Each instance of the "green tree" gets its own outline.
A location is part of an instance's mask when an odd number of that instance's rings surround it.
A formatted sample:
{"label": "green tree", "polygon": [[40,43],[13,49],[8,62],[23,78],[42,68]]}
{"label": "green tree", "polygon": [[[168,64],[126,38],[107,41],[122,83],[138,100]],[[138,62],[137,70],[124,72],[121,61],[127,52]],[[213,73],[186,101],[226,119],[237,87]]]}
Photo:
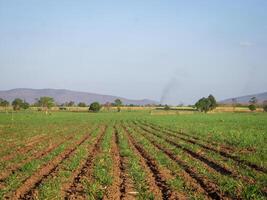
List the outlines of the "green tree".
{"label": "green tree", "polygon": [[42,97],[41,97],[38,99],[37,100],[36,106],[37,105],[41,107],[45,110],[46,114],[48,113],[48,109],[49,109],[53,106],[54,106],[55,103],[53,98],[52,97],[44,96]]}
{"label": "green tree", "polygon": [[24,100],[21,106],[21,108],[26,109],[28,109],[30,106],[30,104]]}
{"label": "green tree", "polygon": [[250,111],[255,111],[256,110],[256,106],[254,104],[250,104],[248,107]]}
{"label": "green tree", "polygon": [[195,103],[195,107],[196,107],[198,111],[202,112],[206,112],[205,113],[212,110],[216,108],[217,104],[216,99],[211,95],[210,95],[206,98],[204,97],[199,100]]}
{"label": "green tree", "polygon": [[120,108],[122,104],[122,101],[119,99],[115,99],[114,104],[116,107],[117,105],[117,111],[120,112],[121,110],[121,108]]}
{"label": "green tree", "polygon": [[87,106],[86,103],[82,102],[80,102],[79,104],[78,102],[78,107],[86,107]]}
{"label": "green tree", "polygon": [[210,94],[208,97],[210,104],[209,110],[213,110],[217,107],[217,103],[215,97],[214,96]]}
{"label": "green tree", "polygon": [[13,110],[18,111],[16,110],[20,110],[21,106],[22,108],[23,100],[19,98],[15,98],[17,99],[14,99],[12,103],[13,109]]}
{"label": "green tree", "polygon": [[9,102],[8,101],[1,98],[0,99],[0,106],[5,107],[5,110],[7,114],[7,107],[9,106]]}
{"label": "green tree", "polygon": [[101,108],[101,106],[98,102],[94,102],[90,104],[89,111],[95,112],[99,112]]}
{"label": "green tree", "polygon": [[122,101],[119,99],[115,99],[114,104],[116,106],[121,106],[122,105]]}
{"label": "green tree", "polygon": [[71,101],[67,103],[68,108],[69,107],[71,107],[75,106],[75,102],[73,101]]}
{"label": "green tree", "polygon": [[256,109],[256,105],[258,101],[256,97],[252,97],[249,101],[250,105],[248,107],[250,111],[255,111]]}
{"label": "green tree", "polygon": [[170,110],[170,106],[167,105],[167,103],[164,107],[164,110]]}
{"label": "green tree", "polygon": [[0,99],[0,106],[6,107],[9,106],[9,102],[8,101],[1,98]]}
{"label": "green tree", "polygon": [[263,109],[266,113],[267,111],[267,100],[263,101]]}

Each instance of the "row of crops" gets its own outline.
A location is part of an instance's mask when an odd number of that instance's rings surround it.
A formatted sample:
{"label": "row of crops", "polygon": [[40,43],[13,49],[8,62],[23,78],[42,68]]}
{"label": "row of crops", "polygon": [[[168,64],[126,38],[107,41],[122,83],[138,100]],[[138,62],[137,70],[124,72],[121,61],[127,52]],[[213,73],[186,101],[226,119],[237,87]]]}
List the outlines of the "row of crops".
{"label": "row of crops", "polygon": [[0,165],[0,199],[265,199],[267,194],[267,170],[265,165],[253,162],[242,154],[241,156],[239,147],[210,140],[199,135],[177,129],[172,126],[159,124],[149,118],[127,117],[113,118],[108,121],[98,116],[93,120],[86,120],[79,118],[63,118],[59,120],[44,122],[31,119],[26,119],[13,123],[3,123],[1,128]]}

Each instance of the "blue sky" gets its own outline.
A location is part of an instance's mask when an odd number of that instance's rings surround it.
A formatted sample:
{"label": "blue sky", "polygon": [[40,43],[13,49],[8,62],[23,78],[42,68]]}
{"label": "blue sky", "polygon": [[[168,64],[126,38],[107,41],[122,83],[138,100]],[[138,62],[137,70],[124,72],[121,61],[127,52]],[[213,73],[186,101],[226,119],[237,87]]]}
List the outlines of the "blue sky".
{"label": "blue sky", "polygon": [[31,0],[24,1],[18,0],[0,0],[0,91],[19,87],[40,88],[61,88],[115,95],[136,99],[148,98],[174,104],[182,103],[193,103],[200,98],[211,93],[218,99],[254,93],[267,91],[267,0],[197,0],[171,1],[165,0],[159,1],[153,0],[111,1]]}

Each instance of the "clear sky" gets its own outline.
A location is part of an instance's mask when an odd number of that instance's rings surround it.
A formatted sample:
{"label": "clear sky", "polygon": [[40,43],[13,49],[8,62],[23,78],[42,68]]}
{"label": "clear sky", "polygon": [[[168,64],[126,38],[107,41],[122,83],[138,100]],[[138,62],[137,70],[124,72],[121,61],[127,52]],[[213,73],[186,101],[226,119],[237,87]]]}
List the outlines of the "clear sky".
{"label": "clear sky", "polygon": [[222,99],[235,96],[267,91],[267,0],[261,0],[131,0],[113,1],[67,0],[0,0],[0,90],[16,88],[60,88],[115,95],[136,99],[148,98],[173,104],[184,103],[192,103],[202,97],[212,93],[218,99]]}

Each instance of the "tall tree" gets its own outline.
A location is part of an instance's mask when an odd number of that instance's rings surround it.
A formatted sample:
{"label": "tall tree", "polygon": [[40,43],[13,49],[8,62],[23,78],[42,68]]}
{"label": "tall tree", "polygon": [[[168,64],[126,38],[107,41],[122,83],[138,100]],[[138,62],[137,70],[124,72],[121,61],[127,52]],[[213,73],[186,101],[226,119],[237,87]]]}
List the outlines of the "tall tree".
{"label": "tall tree", "polygon": [[82,102],[80,102],[79,104],[78,102],[78,107],[86,107],[87,106],[86,103]]}
{"label": "tall tree", "polygon": [[23,109],[28,109],[30,106],[30,104],[24,100],[21,106]]}
{"label": "tall tree", "polygon": [[251,110],[249,111],[255,111],[256,109],[256,105],[258,101],[256,97],[252,97],[249,101],[250,105],[247,107]]}
{"label": "tall tree", "polygon": [[89,111],[95,112],[99,112],[101,108],[101,106],[98,102],[94,102],[90,104]]}
{"label": "tall tree", "polygon": [[47,114],[49,109],[55,104],[54,99],[52,97],[42,96],[44,97],[40,97],[37,101],[37,105],[43,108],[44,109],[46,114]]}
{"label": "tall tree", "polygon": [[119,99],[115,99],[114,103],[116,107],[117,106],[121,106],[122,105],[122,101]]}
{"label": "tall tree", "polygon": [[71,101],[67,103],[68,108],[69,107],[71,107],[75,106],[75,102],[73,101]]}
{"label": "tall tree", "polygon": [[7,112],[8,114],[7,109],[8,105],[9,107],[9,102],[7,100],[0,98],[0,106],[5,107],[6,114]]}
{"label": "tall tree", "polygon": [[122,101],[119,99],[115,99],[114,104],[116,107],[117,105],[117,111],[120,112],[121,110]]}
{"label": "tall tree", "polygon": [[17,98],[12,101],[13,110],[17,111],[18,109],[19,111],[23,103],[23,100],[19,98]]}
{"label": "tall tree", "polygon": [[196,107],[198,111],[207,113],[207,112],[215,109],[217,105],[216,100],[213,95],[210,95],[206,98],[204,97],[200,99],[195,103],[195,107]]}
{"label": "tall tree", "polygon": [[266,113],[267,111],[267,100],[263,101],[263,109]]}
{"label": "tall tree", "polygon": [[209,109],[212,110],[216,108],[217,107],[217,103],[215,97],[214,96],[210,94],[208,97],[209,102],[210,100],[210,105]]}
{"label": "tall tree", "polygon": [[9,106],[9,102],[7,100],[0,98],[0,106],[6,107]]}

